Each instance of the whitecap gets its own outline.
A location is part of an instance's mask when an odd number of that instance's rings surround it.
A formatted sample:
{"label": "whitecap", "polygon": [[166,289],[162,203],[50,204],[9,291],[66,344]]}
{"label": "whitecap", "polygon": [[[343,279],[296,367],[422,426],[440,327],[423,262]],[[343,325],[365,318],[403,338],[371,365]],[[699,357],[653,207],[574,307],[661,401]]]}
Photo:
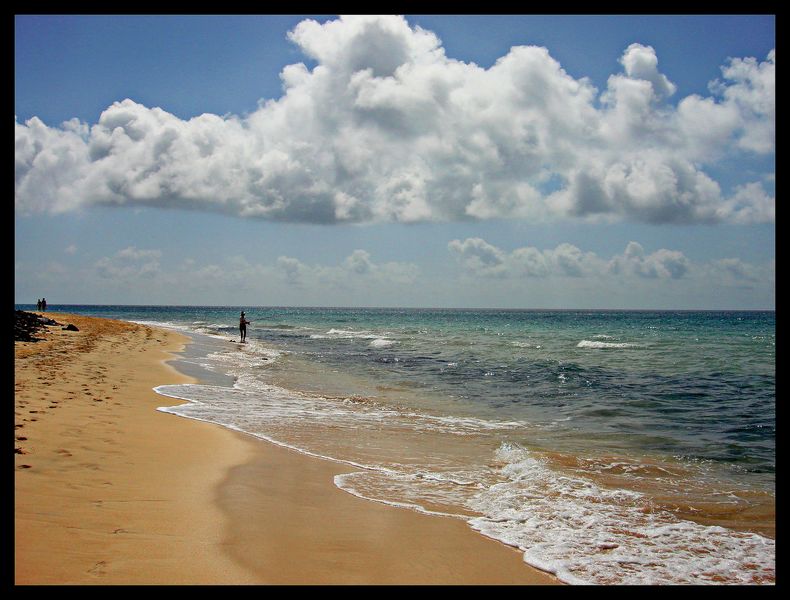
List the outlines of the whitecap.
{"label": "whitecap", "polygon": [[577,344],[577,348],[622,348],[639,347],[639,344],[620,342],[607,342],[597,341],[583,340]]}

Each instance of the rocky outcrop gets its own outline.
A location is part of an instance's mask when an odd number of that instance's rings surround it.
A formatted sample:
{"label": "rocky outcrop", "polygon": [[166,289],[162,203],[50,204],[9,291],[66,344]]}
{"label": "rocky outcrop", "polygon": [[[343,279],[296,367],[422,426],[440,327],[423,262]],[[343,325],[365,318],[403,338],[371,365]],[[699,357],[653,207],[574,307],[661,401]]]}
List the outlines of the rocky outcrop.
{"label": "rocky outcrop", "polygon": [[35,336],[48,326],[61,325],[52,319],[16,309],[15,313],[14,332],[14,341],[25,341],[32,342],[41,341],[43,338]]}

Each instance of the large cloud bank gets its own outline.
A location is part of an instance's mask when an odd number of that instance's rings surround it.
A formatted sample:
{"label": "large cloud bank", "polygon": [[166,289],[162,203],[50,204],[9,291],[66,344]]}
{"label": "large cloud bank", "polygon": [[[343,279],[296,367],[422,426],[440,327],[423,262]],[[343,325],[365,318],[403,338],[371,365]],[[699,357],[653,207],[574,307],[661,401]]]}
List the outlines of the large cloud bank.
{"label": "large cloud bank", "polygon": [[18,213],[61,212],[96,204],[183,207],[272,220],[320,223],[394,221],[406,222],[498,218],[554,219],[559,218],[628,219],[651,223],[773,222],[774,199],[757,180],[726,194],[704,170],[726,156],[774,154],[775,137],[775,52],[764,59],[730,59],[708,97],[690,96],[670,105],[676,87],[660,70],[652,47],[632,43],[621,57],[622,72],[611,76],[604,91],[596,90],[588,80],[570,77],[544,47],[517,46],[488,69],[447,58],[437,36],[394,16],[352,16],[326,22],[302,21],[288,36],[317,66],[289,65],[282,70],[283,96],[266,102],[246,117],[205,114],[186,120],[127,99],[108,107],[93,126],[74,120],[52,128],[36,118],[15,125],[15,200]]}

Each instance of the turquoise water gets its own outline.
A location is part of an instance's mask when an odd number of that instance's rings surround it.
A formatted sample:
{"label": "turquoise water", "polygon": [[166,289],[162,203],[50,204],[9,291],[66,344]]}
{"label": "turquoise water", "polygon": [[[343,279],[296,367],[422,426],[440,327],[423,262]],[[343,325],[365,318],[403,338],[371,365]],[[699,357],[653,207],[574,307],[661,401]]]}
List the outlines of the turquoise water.
{"label": "turquoise water", "polygon": [[192,335],[199,349],[188,358],[207,372],[228,378],[189,386],[161,386],[159,393],[191,402],[162,410],[221,424],[303,452],[346,462],[350,471],[334,481],[339,488],[367,499],[467,520],[472,528],[523,550],[525,561],[572,583],[772,583],[774,579],[775,467],[775,312],[539,311],[247,307],[248,344],[238,344],[238,307],[177,307],[53,306],[49,309],[163,325]]}

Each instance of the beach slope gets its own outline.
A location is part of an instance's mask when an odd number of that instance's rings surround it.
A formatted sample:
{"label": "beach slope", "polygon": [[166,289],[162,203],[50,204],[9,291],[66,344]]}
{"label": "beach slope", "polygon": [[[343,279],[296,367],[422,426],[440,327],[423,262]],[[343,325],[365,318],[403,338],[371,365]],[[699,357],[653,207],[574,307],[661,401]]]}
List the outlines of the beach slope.
{"label": "beach slope", "polygon": [[[60,325],[49,326],[35,334],[39,341],[15,341],[15,582],[21,584],[551,584],[557,579],[524,564],[518,551],[477,534],[460,520],[429,516],[356,498],[334,487],[333,476],[348,469],[343,465],[308,457],[223,428],[156,411],[172,401],[152,391],[158,385],[191,381],[166,363],[190,340],[174,332],[139,324],[67,314],[46,313]],[[77,331],[62,328],[73,323]]]}

